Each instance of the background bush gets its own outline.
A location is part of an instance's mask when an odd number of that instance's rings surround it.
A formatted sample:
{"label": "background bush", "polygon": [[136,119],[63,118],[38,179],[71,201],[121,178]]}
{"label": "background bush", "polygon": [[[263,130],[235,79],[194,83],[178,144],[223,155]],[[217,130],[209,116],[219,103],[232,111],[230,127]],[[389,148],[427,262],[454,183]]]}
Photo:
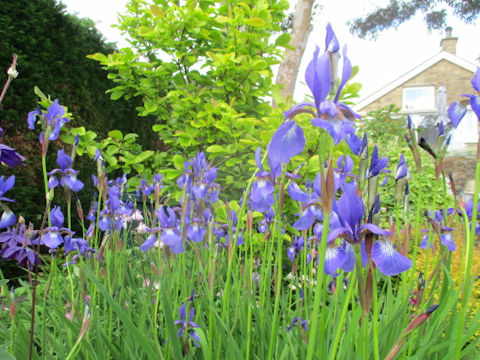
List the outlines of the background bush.
{"label": "background bush", "polygon": [[[125,132],[137,132],[139,136],[138,142],[149,148],[155,147],[155,140],[150,131],[151,118],[142,119],[146,127],[138,127],[135,107],[139,105],[135,98],[129,101],[121,100],[113,103],[104,92],[114,85],[96,62],[86,58],[86,55],[99,51],[110,52],[115,50],[115,45],[106,42],[89,19],[80,19],[64,12],[65,7],[54,0],[19,0],[2,2],[0,9],[0,67],[6,70],[11,62],[13,53],[18,54],[18,66],[19,76],[12,82],[0,110],[0,126],[5,130],[9,145],[14,147],[27,158],[26,166],[15,171],[17,185],[12,191],[12,197],[22,200],[22,205],[13,205],[13,210],[25,216],[27,220],[39,223],[44,206],[43,183],[40,166],[39,145],[36,135],[27,129],[26,115],[37,106],[37,96],[33,93],[34,86],[38,86],[43,92],[52,96],[68,107],[74,118],[68,126],[84,126],[98,134],[103,139],[111,129],[119,129]],[[75,168],[81,171],[80,176],[88,186],[90,175],[96,168],[86,159],[78,158]],[[56,151],[49,151],[48,165],[50,169],[57,167],[55,163]],[[86,191],[83,196],[84,202],[88,205],[91,192]],[[2,71],[0,76],[2,87],[6,79],[6,72]],[[4,168],[2,175],[9,175],[14,173]]]}

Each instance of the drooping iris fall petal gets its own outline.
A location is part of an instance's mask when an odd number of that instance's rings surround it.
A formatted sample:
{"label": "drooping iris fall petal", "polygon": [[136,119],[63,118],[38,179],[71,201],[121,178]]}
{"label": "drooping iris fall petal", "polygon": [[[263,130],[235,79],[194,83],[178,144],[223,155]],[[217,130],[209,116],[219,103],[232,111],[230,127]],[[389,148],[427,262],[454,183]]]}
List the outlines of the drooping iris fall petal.
{"label": "drooping iris fall petal", "polygon": [[384,275],[391,276],[397,275],[404,271],[408,270],[412,264],[411,260],[401,254],[395,250],[391,244],[387,241],[379,240],[372,245],[372,249],[371,256],[377,267]]}

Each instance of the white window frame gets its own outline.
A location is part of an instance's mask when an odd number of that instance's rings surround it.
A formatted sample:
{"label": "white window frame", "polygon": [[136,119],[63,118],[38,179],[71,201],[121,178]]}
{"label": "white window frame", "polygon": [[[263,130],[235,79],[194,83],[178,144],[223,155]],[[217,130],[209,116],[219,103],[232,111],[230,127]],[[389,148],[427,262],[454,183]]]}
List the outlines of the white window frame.
{"label": "white window frame", "polygon": [[[435,102],[435,86],[415,86],[407,87],[403,88],[402,105],[402,111],[407,113],[426,112],[432,112],[436,111]],[[424,100],[423,104],[421,103],[417,106],[412,106],[407,103],[407,93],[412,90],[418,90],[427,92],[428,99]]]}

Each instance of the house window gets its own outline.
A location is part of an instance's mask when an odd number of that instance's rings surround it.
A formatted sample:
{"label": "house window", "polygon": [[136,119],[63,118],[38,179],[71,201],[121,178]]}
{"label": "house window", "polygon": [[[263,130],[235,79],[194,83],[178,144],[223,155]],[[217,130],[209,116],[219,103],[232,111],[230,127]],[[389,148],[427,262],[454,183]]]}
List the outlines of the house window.
{"label": "house window", "polygon": [[435,93],[434,86],[425,86],[423,87],[409,87],[403,89],[403,110],[410,111],[416,111],[435,110]]}

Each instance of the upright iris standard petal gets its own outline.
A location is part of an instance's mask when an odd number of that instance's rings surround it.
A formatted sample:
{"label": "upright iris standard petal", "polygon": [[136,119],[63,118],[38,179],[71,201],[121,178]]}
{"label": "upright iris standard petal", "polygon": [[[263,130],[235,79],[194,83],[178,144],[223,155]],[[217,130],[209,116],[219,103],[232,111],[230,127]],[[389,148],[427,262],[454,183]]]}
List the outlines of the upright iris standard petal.
{"label": "upright iris standard petal", "polygon": [[292,157],[302,152],[305,146],[305,138],[303,129],[294,122],[295,121],[285,121],[277,130],[273,136],[268,147],[268,151],[269,163],[270,163],[272,172],[283,163],[288,163]]}
{"label": "upright iris standard petal", "polygon": [[57,159],[56,161],[61,170],[65,171],[67,168],[71,168],[72,164],[72,160],[70,156],[66,154],[64,150],[63,149],[59,149],[57,155]]}
{"label": "upright iris standard petal", "polygon": [[46,117],[51,123],[54,119],[59,118],[63,116],[65,112],[64,107],[59,104],[58,99],[55,99],[53,103],[48,107]]}
{"label": "upright iris standard petal", "polygon": [[335,52],[339,51],[340,47],[339,42],[336,36],[330,23],[328,23],[326,29],[326,39],[325,44],[326,52],[334,53]]}
{"label": "upright iris standard petal", "polygon": [[350,228],[352,232],[356,233],[361,222],[364,212],[364,206],[362,200],[356,193],[356,187],[354,183],[345,183],[344,186],[344,191],[340,198],[338,202],[338,213],[339,217],[343,223],[343,225]]}
{"label": "upright iris standard petal", "polygon": [[317,110],[322,102],[326,99],[330,91],[332,81],[331,66],[331,62],[328,53],[325,53],[319,56],[319,48],[317,47],[314,53],[313,59],[311,61],[308,65],[306,70],[305,77],[306,82],[310,89],[314,98]]}
{"label": "upright iris standard petal", "polygon": [[342,78],[335,97],[334,102],[337,103],[340,96],[342,90],[349,78],[351,77],[352,73],[352,66],[350,61],[346,55],[347,51],[347,47],[348,46],[344,45],[343,52],[343,61]]}
{"label": "upright iris standard petal", "polygon": [[50,213],[50,217],[51,223],[53,227],[61,228],[63,226],[64,220],[64,216],[59,206],[55,206],[51,211]]}
{"label": "upright iris standard petal", "polygon": [[406,162],[402,152],[401,156],[400,154],[400,158],[396,171],[395,180],[397,180],[405,177],[408,176],[408,170]]}
{"label": "upright iris standard petal", "polygon": [[380,158],[379,159],[377,146],[375,144],[374,150],[373,150],[371,159],[370,166],[367,177],[368,178],[379,175],[380,171],[384,170],[388,165],[388,157],[381,159]]}
{"label": "upright iris standard petal", "polygon": [[392,276],[397,275],[404,271],[408,270],[412,265],[412,261],[395,250],[391,244],[387,241],[380,240],[375,242],[372,246],[372,251],[371,256],[377,267],[384,275]]}
{"label": "upright iris standard petal", "polygon": [[255,152],[255,159],[257,167],[263,172],[264,170],[261,159],[261,148],[259,147],[258,146]]}

